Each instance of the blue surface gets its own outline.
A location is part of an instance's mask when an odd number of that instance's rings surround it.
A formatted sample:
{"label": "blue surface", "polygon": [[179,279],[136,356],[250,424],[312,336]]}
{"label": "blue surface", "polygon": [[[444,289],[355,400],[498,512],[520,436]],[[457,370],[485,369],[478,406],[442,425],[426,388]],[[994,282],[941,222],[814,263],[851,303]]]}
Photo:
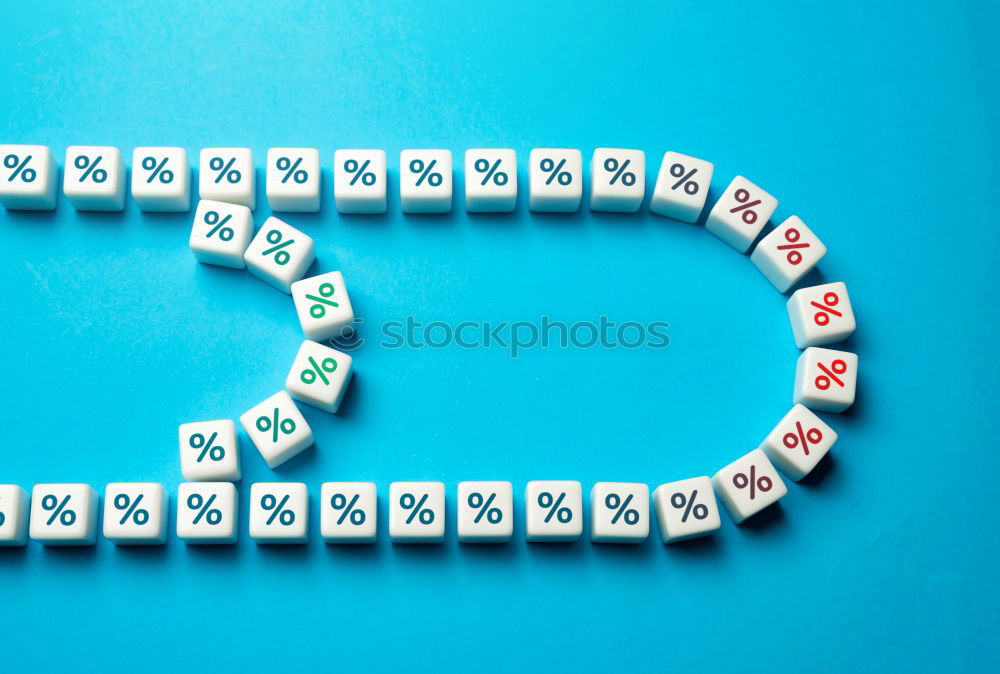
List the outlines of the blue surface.
{"label": "blue surface", "polygon": [[[141,667],[162,672],[197,666],[264,671],[296,662],[325,670],[739,670],[767,664],[788,671],[982,671],[998,667],[995,393],[998,385],[995,208],[998,94],[995,3],[721,3],[507,4],[315,3],[296,8],[272,1],[178,7],[173,3],[38,2],[7,11],[0,32],[2,142],[48,144],[60,159],[69,144],[158,145],[252,147],[259,169],[269,146],[318,146],[325,171],[323,212],[285,219],[317,239],[318,271],[343,270],[368,343],[355,352],[357,375],[340,416],[306,410],[318,447],[273,472],[245,445],[242,511],[251,481],[280,479],[308,481],[314,510],[321,481],[364,478],[380,485],[382,537],[374,547],[324,546],[314,519],[309,545],[277,550],[242,541],[223,548],[117,549],[105,541],[84,550],[0,550],[0,657],[8,671]],[[461,479],[510,479],[519,495],[529,479],[667,481],[712,472],[756,445],[790,405],[796,351],[781,298],[747,260],[698,227],[648,215],[531,216],[523,190],[514,216],[401,216],[398,201],[398,152],[405,147],[515,147],[522,167],[531,147],[634,147],[646,150],[652,181],[663,150],[674,149],[715,162],[714,198],[734,174],[745,174],[781,199],[775,221],[797,213],[831,249],[818,278],[847,281],[859,317],[860,400],[848,414],[825,416],[841,435],[832,461],[810,485],[792,485],[782,507],[751,527],[724,526],[711,541],[666,549],[655,536],[639,547],[525,545],[519,514],[514,543],[498,547],[459,546],[451,517],[445,545],[415,548],[390,545],[385,534],[385,496],[393,479],[443,479],[454,512],[454,485]],[[244,273],[197,265],[186,248],[191,215],[142,215],[130,200],[124,214],[80,214],[62,198],[54,214],[0,213],[3,357],[0,483],[160,480],[173,494],[179,481],[175,427],[183,421],[236,416],[280,388],[301,337],[290,299]],[[669,349],[528,350],[514,361],[503,349],[384,349],[377,344],[377,325],[411,315],[422,320],[665,320],[671,324]],[[333,208],[330,168],[337,147],[384,147],[390,158],[390,211],[385,217],[340,217]]]}

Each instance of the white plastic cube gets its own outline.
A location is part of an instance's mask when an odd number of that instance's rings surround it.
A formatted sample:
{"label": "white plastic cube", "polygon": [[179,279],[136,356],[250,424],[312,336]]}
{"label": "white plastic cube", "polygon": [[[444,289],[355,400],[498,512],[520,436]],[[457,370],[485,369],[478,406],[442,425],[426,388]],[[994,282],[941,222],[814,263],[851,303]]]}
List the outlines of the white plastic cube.
{"label": "white plastic cube", "polygon": [[481,212],[506,213],[514,210],[517,197],[517,175],[516,152],[511,149],[468,149],[465,154],[465,163],[464,167],[466,211],[471,212]]}
{"label": "white plastic cube", "polygon": [[353,333],[354,313],[342,274],[338,270],[297,281],[291,285],[291,291],[297,315],[304,334],[309,340],[322,341],[337,337],[346,337]]}
{"label": "white plastic cube", "polygon": [[98,493],[87,484],[36,484],[31,493],[31,511],[29,529],[30,538],[45,545],[55,546],[60,545],[74,546],[95,545],[97,529]]}
{"label": "white plastic cube", "polygon": [[714,167],[713,163],[671,151],[664,154],[650,203],[650,211],[659,215],[690,223],[696,222],[702,213],[708,194]]}
{"label": "white plastic cube", "polygon": [[338,410],[352,374],[352,359],[349,355],[313,341],[305,340],[301,345],[286,379],[285,387],[293,398],[332,414]]}
{"label": "white plastic cube", "polygon": [[269,217],[258,232],[245,251],[244,258],[247,268],[250,273],[283,292],[290,294],[291,284],[301,279],[315,259],[315,251],[313,239],[275,217]]}
{"label": "white plastic cube", "polygon": [[0,145],[0,157],[2,157],[2,169],[0,169],[0,201],[8,210],[54,210],[57,202],[57,190],[58,168],[54,156],[49,147],[37,145]]}
{"label": "white plastic cube", "polygon": [[167,510],[168,496],[163,486],[156,483],[111,483],[106,486],[104,504],[103,536],[117,545],[161,545],[166,542],[167,528]]}
{"label": "white plastic cube", "polygon": [[272,211],[303,212],[317,212],[320,208],[320,187],[321,179],[319,151],[313,148],[273,148],[268,151],[266,173],[266,195]]}
{"label": "white plastic cube", "polygon": [[451,211],[453,190],[452,157],[450,150],[403,150],[400,156],[400,194],[402,210],[406,213],[445,213]]}
{"label": "white plastic cube", "polygon": [[511,483],[506,481],[461,481],[457,488],[457,528],[459,542],[502,543],[510,540],[513,532],[513,488]]}
{"label": "white plastic cube", "polygon": [[793,402],[804,405],[810,409],[833,412],[842,412],[854,403],[856,391],[856,381],[858,366],[858,356],[854,353],[816,347],[809,347],[802,352],[797,362]]}
{"label": "white plastic cube", "polygon": [[529,156],[529,210],[537,212],[574,212],[578,210],[583,195],[582,154],[578,149],[533,149]]}
{"label": "white plastic cube", "polygon": [[231,482],[184,482],[178,486],[177,501],[176,529],[177,537],[189,544],[231,544],[237,542],[238,508],[237,490]]}
{"label": "white plastic cube", "polygon": [[255,172],[253,162],[252,151],[247,148],[205,148],[200,151],[199,168],[199,198],[227,202],[245,206],[251,210],[255,210]]}
{"label": "white plastic cube", "polygon": [[274,468],[289,460],[313,444],[314,440],[311,429],[295,404],[287,392],[280,391],[252,408],[240,417],[240,422],[269,467]]}
{"label": "white plastic cube", "polygon": [[796,404],[792,408],[766,437],[760,447],[774,464],[790,479],[797,481],[806,476],[828,452],[837,439],[837,433],[804,405]]}
{"label": "white plastic cube", "polygon": [[202,263],[238,269],[242,269],[246,266],[244,255],[253,235],[253,221],[250,209],[244,206],[211,200],[200,200],[196,209],[189,241],[189,245],[196,259]]}
{"label": "white plastic cube", "polygon": [[711,210],[706,222],[706,229],[739,252],[745,253],[764,227],[777,208],[778,200],[742,176],[737,176],[729,185]]}
{"label": "white plastic cube", "polygon": [[440,482],[394,482],[390,484],[389,521],[389,532],[391,540],[395,543],[438,543],[443,540],[445,529],[445,491],[444,484]]}
{"label": "white plastic cube", "polygon": [[303,543],[307,542],[308,522],[308,493],[306,484],[299,482],[257,482],[252,485],[250,499],[249,534],[258,543],[271,543],[284,544]]}
{"label": "white plastic cube", "polygon": [[10,484],[0,484],[0,547],[21,546],[25,545],[28,537],[28,516],[29,500],[28,493],[19,486]]}
{"label": "white plastic cube", "polygon": [[120,211],[124,209],[125,199],[125,168],[119,148],[104,146],[71,146],[67,148],[63,172],[64,182],[64,194],[76,209],[82,211]]}
{"label": "white plastic cube", "polygon": [[673,543],[711,534],[721,528],[721,519],[711,480],[708,476],[703,476],[662,484],[653,491],[653,501],[661,538],[664,543]]}
{"label": "white plastic cube", "polygon": [[583,529],[582,488],[579,481],[531,481],[526,484],[525,495],[526,539],[530,542],[571,542],[580,538]]}
{"label": "white plastic cube", "polygon": [[325,482],[321,488],[320,520],[321,535],[327,543],[372,543],[376,541],[377,525],[377,499],[376,484],[369,482]]}
{"label": "white plastic cube", "polygon": [[590,189],[590,208],[594,211],[633,213],[638,211],[645,195],[645,152],[638,150],[603,148],[598,148],[593,153],[590,171],[591,176]]}
{"label": "white plastic cube", "polygon": [[614,543],[640,543],[649,537],[649,503],[650,497],[648,485],[639,483],[609,482],[597,482],[591,490],[591,538],[593,542]]}
{"label": "white plastic cube", "polygon": [[785,292],[816,266],[826,253],[826,247],[806,225],[796,216],[791,216],[761,240],[751,255],[751,260],[779,292]]}
{"label": "white plastic cube", "polygon": [[387,190],[386,155],[383,150],[337,150],[334,155],[334,192],[336,205],[338,212],[348,214],[378,214],[385,213],[387,209]]}
{"label": "white plastic cube", "polygon": [[210,421],[185,423],[179,426],[179,444],[181,469],[184,479],[190,481],[237,481],[241,479],[241,472],[239,458],[239,445],[234,422],[227,419]]}
{"label": "white plastic cube", "polygon": [[131,195],[140,210],[148,212],[182,212],[190,209],[191,173],[185,148],[176,147],[138,147],[133,150],[131,173]]}
{"label": "white plastic cube", "polygon": [[787,303],[788,314],[796,344],[800,349],[812,346],[820,346],[841,341],[846,339],[856,330],[856,321],[846,286],[842,281],[817,286],[802,288],[793,293]]}
{"label": "white plastic cube", "polygon": [[787,492],[787,488],[763,451],[759,449],[755,449],[717,472],[711,479],[715,493],[724,505],[732,520],[738,524],[781,499]]}

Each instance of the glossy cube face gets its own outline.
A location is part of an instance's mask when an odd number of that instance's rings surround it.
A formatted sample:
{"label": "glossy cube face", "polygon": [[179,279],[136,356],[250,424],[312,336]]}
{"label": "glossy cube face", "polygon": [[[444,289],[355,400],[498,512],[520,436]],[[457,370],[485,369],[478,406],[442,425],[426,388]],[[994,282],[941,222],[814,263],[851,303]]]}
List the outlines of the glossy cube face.
{"label": "glossy cube face", "polygon": [[131,178],[131,195],[140,210],[150,212],[183,212],[189,210],[191,198],[191,172],[185,148],[177,147],[136,147],[132,155]]}
{"label": "glossy cube face", "polygon": [[856,392],[856,382],[858,370],[858,356],[854,353],[816,347],[810,347],[803,351],[797,362],[793,402],[804,405],[810,409],[833,412],[842,412],[854,403]]}
{"label": "glossy cube face", "polygon": [[308,492],[305,483],[267,482],[257,482],[252,485],[250,499],[249,534],[258,543],[271,543],[284,544],[303,543],[307,542],[308,522]]}
{"label": "glossy cube face", "polygon": [[460,542],[502,543],[510,540],[513,532],[513,490],[511,482],[501,481],[463,481],[458,484],[457,493],[457,521],[458,537]]}
{"label": "glossy cube face", "polygon": [[711,479],[716,494],[723,503],[734,522],[738,524],[780,500],[787,492],[787,488],[763,451],[756,449],[717,472]]}
{"label": "glossy cube face", "polygon": [[517,198],[517,175],[516,152],[511,149],[468,149],[465,154],[464,170],[466,210],[470,212],[486,212],[501,213],[514,211]]}
{"label": "glossy cube face", "polygon": [[27,492],[17,485],[5,484],[0,484],[0,546],[4,547],[25,545],[28,537],[29,499]]}
{"label": "glossy cube face", "polygon": [[639,483],[607,482],[599,482],[594,485],[591,491],[591,538],[594,542],[615,543],[640,543],[649,536],[649,503],[650,497],[648,485]]}
{"label": "glossy cube face", "polygon": [[843,282],[835,282],[812,287],[802,288],[793,293],[786,304],[796,345],[801,349],[812,346],[822,346],[847,339],[856,329],[855,317],[846,286]]}
{"label": "glossy cube face", "polygon": [[30,538],[45,545],[92,545],[96,542],[97,528],[98,496],[93,488],[85,484],[39,484],[34,486],[31,497]]}
{"label": "glossy cube face", "polygon": [[805,406],[796,403],[768,435],[760,447],[775,466],[791,479],[797,481],[809,474],[835,443],[837,438],[837,433]]}
{"label": "glossy cube face", "polygon": [[529,542],[571,542],[577,540],[582,535],[583,527],[582,486],[578,481],[543,481],[528,481],[525,492],[526,537]]}
{"label": "glossy cube face", "polygon": [[452,206],[453,181],[452,156],[449,150],[404,150],[400,156],[400,193],[402,210],[406,213],[445,213],[450,211]]}
{"label": "glossy cube face", "polygon": [[703,210],[708,194],[714,167],[712,163],[675,152],[666,152],[662,160],[650,204],[651,212],[685,222],[693,223],[697,221]]}
{"label": "glossy cube face", "polygon": [[337,270],[297,281],[290,286],[297,316],[304,334],[308,339],[319,342],[340,337],[348,337],[353,331],[354,313],[342,274]]}
{"label": "glossy cube face", "polygon": [[578,211],[583,194],[582,155],[579,150],[569,149],[542,148],[532,150],[529,156],[529,207],[532,212],[573,212]]}
{"label": "glossy cube face", "polygon": [[327,543],[372,543],[376,541],[377,527],[377,499],[376,484],[368,482],[327,482],[322,485],[320,509],[321,515],[321,534]]}
{"label": "glossy cube face", "polygon": [[186,423],[179,426],[179,446],[181,469],[184,478],[189,481],[238,481],[241,477],[238,441],[234,422],[230,420],[216,420],[210,421]]}
{"label": "glossy cube face", "polygon": [[301,212],[315,212],[320,209],[321,189],[321,179],[319,153],[315,148],[273,148],[268,151],[266,173],[266,193],[270,207],[274,211]]}
{"label": "glossy cube face", "polygon": [[231,544],[236,542],[238,534],[238,502],[236,487],[230,482],[186,482],[178,486],[177,501],[176,529],[177,537],[189,544]]}
{"label": "glossy cube face", "polygon": [[249,272],[260,279],[287,294],[291,294],[291,284],[303,278],[315,258],[315,252],[313,239],[275,217],[271,217],[266,220],[249,245],[244,255],[244,261]]}
{"label": "glossy cube face", "polygon": [[244,206],[209,200],[200,200],[197,206],[188,243],[195,258],[202,263],[238,269],[245,268],[244,254],[253,236],[253,224],[251,210]]}
{"label": "glossy cube face", "polygon": [[161,545],[165,543],[167,531],[167,493],[162,485],[155,483],[111,483],[106,486],[104,502],[103,534],[105,538],[119,545]]}
{"label": "glossy cube face", "polygon": [[825,255],[827,249],[814,233],[796,216],[791,216],[761,240],[751,255],[751,260],[779,292],[785,292],[816,266]]}
{"label": "glossy cube face", "polygon": [[334,194],[338,212],[348,214],[378,214],[385,213],[387,209],[387,189],[386,156],[384,150],[337,150],[334,155]]}
{"label": "glossy cube face", "polygon": [[75,208],[82,211],[120,211],[124,209],[125,197],[125,168],[119,148],[103,146],[72,146],[67,148],[63,174],[64,194]]}
{"label": "glossy cube face", "polygon": [[58,182],[58,168],[53,154],[48,146],[30,145],[0,145],[0,203],[10,210],[51,210],[56,207]]}
{"label": "glossy cube face", "polygon": [[645,194],[645,153],[639,150],[599,148],[594,151],[591,164],[590,201],[591,210],[612,212],[635,213],[641,205]]}
{"label": "glossy cube face", "polygon": [[201,150],[199,161],[199,198],[238,204],[254,210],[256,202],[255,177],[252,152],[247,148],[206,148]]}
{"label": "glossy cube face", "polygon": [[313,435],[310,427],[287,392],[280,391],[252,408],[240,417],[240,421],[254,445],[267,463],[269,467],[274,468],[289,460],[313,444]]}
{"label": "glossy cube face", "polygon": [[445,529],[445,495],[444,484],[440,482],[394,482],[390,484],[389,521],[389,532],[393,543],[438,543],[443,540]]}
{"label": "glossy cube face", "polygon": [[294,399],[333,414],[338,410],[352,374],[352,359],[349,355],[313,341],[305,340],[301,345],[287,377],[285,387]]}
{"label": "glossy cube face", "polygon": [[672,543],[712,534],[722,526],[717,503],[710,478],[706,476],[676,481],[661,485],[654,490],[653,500],[661,537],[664,543]]}
{"label": "glossy cube face", "polygon": [[736,176],[713,207],[706,222],[706,229],[714,234],[737,251],[745,253],[762,230],[776,209],[779,201],[742,176]]}

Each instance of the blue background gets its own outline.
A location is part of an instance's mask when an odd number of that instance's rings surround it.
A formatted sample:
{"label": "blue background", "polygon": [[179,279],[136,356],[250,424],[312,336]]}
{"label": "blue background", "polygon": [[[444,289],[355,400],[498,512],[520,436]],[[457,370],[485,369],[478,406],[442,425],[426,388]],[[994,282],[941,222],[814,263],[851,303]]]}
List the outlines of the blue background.
{"label": "blue background", "polygon": [[[0,36],[2,142],[48,144],[60,160],[69,144],[155,145],[252,147],[258,167],[258,222],[268,215],[260,167],[269,146],[317,146],[324,166],[323,211],[285,218],[317,239],[318,271],[343,270],[367,343],[354,352],[357,376],[337,417],[306,408],[318,447],[273,472],[244,444],[241,542],[236,547],[119,549],[102,540],[90,550],[0,550],[0,641],[5,668],[44,671],[78,663],[88,669],[275,668],[292,663],[355,670],[724,670],[773,665],[775,670],[980,671],[998,666],[996,478],[997,301],[995,296],[997,147],[996,2],[801,3],[332,3],[63,3],[38,0],[6,10]],[[301,337],[290,299],[247,274],[195,264],[187,245],[191,214],[143,215],[130,200],[123,214],[83,214],[61,199],[55,213],[0,213],[2,305],[0,480],[29,486],[42,481],[160,481],[176,492],[178,423],[237,415],[281,387]],[[715,162],[712,201],[738,172],[780,198],[774,222],[797,213],[831,249],[816,280],[846,280],[860,323],[849,345],[861,358],[859,401],[847,414],[825,416],[841,435],[829,465],[754,525],[737,528],[728,520],[711,540],[666,549],[655,536],[639,547],[524,544],[520,496],[514,543],[497,547],[459,546],[454,537],[454,485],[461,479],[511,479],[518,495],[530,478],[663,482],[711,473],[755,446],[789,407],[796,356],[783,300],[747,260],[698,227],[648,215],[529,215],[523,188],[515,215],[469,216],[462,207],[461,171],[456,172],[456,208],[449,216],[402,216],[398,201],[398,151],[410,147],[515,147],[522,167],[531,147],[633,147],[646,150],[650,182],[664,150],[679,150]],[[666,320],[672,344],[666,350],[530,350],[514,361],[503,349],[384,349],[376,326],[409,315],[422,320]],[[381,538],[373,547],[324,546],[314,518],[309,545],[280,549],[252,544],[245,531],[248,482],[276,479],[308,481],[314,510],[321,481],[369,479],[379,484]],[[438,479],[449,486],[448,539],[442,546],[394,547],[384,534],[387,483],[397,479]],[[332,151],[344,147],[384,147],[390,158],[390,208],[384,217],[337,216],[332,200]]]}

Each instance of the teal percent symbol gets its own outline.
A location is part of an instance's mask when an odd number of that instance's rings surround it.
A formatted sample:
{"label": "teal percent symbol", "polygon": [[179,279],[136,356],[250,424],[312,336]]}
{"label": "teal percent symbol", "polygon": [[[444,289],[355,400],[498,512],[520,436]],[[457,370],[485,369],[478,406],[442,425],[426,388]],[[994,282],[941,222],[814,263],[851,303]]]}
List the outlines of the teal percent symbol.
{"label": "teal percent symbol", "polygon": [[308,174],[306,170],[298,168],[302,161],[302,157],[297,157],[294,164],[289,157],[279,157],[276,163],[277,170],[284,172],[281,183],[287,183],[290,178],[297,184],[304,184],[308,179]]}
{"label": "teal percent symbol", "polygon": [[288,247],[294,243],[293,239],[284,240],[281,232],[277,230],[270,230],[266,235],[266,241],[273,246],[264,250],[262,255],[266,256],[274,253],[274,259],[275,263],[282,266],[286,264],[290,261],[291,257],[289,252],[281,249]]}
{"label": "teal percent symbol", "polygon": [[207,440],[201,433],[195,433],[189,439],[189,445],[192,449],[201,450],[195,462],[202,462],[207,455],[212,461],[219,461],[223,459],[225,455],[225,450],[222,446],[213,444],[218,434],[213,432]]}
{"label": "teal percent symbol", "polygon": [[437,162],[436,160],[432,160],[426,165],[421,159],[415,159],[410,162],[409,167],[410,172],[419,175],[416,181],[416,186],[420,186],[425,180],[430,186],[434,187],[441,186],[443,179],[441,173],[432,171]]}
{"label": "teal percent symbol", "polygon": [[490,493],[489,497],[485,499],[481,493],[477,492],[473,492],[469,496],[467,500],[469,507],[477,511],[474,519],[474,523],[479,523],[485,517],[488,522],[492,524],[497,524],[502,520],[503,512],[497,507],[491,507],[496,497],[496,493]]}
{"label": "teal percent symbol", "polygon": [[549,174],[545,181],[545,185],[549,185],[555,180],[559,185],[568,186],[572,181],[572,176],[570,172],[562,170],[566,163],[566,159],[561,159],[557,165],[552,158],[543,158],[538,166],[543,173]]}
{"label": "teal percent symbol", "polygon": [[318,319],[323,317],[326,313],[326,309],[325,305],[336,308],[340,308],[338,302],[328,299],[335,294],[335,288],[333,284],[329,283],[323,283],[318,288],[318,292],[321,297],[306,293],[305,297],[318,303],[310,306],[310,315],[314,318]]}
{"label": "teal percent symbol", "polygon": [[537,501],[538,505],[547,511],[543,521],[547,523],[555,517],[559,523],[569,523],[572,519],[572,512],[569,507],[560,507],[566,496],[566,492],[561,492],[558,496],[554,498],[551,492],[543,492],[538,495]]}
{"label": "teal percent symbol", "polygon": [[211,228],[205,238],[211,238],[218,233],[218,237],[223,241],[228,241],[232,239],[234,235],[234,230],[224,225],[230,220],[232,216],[228,214],[220,220],[220,216],[218,212],[211,210],[206,212],[203,219],[204,223],[210,226]]}
{"label": "teal percent symbol", "polygon": [[168,159],[165,156],[158,164],[156,158],[151,156],[142,158],[141,165],[143,169],[150,172],[146,179],[146,183],[151,183],[158,178],[160,183],[167,184],[172,182],[174,178],[174,173],[170,170],[165,168]]}
{"label": "teal percent symbol", "polygon": [[147,523],[149,519],[149,512],[145,509],[138,508],[139,504],[143,500],[143,495],[139,494],[134,500],[124,493],[119,493],[114,500],[114,506],[116,510],[125,511],[121,518],[119,523],[123,525],[127,523],[130,519],[137,525],[143,525]]}
{"label": "teal percent symbol", "polygon": [[43,510],[52,513],[45,524],[51,525],[58,519],[59,523],[65,526],[70,526],[74,524],[76,520],[76,513],[67,507],[70,500],[70,495],[65,496],[61,503],[55,495],[50,494],[43,497],[41,504]]}
{"label": "teal percent symbol", "polygon": [[628,508],[633,499],[633,495],[629,494],[624,500],[617,494],[611,492],[605,499],[605,506],[610,510],[615,511],[611,521],[612,524],[616,524],[622,519],[626,525],[633,525],[637,524],[640,518],[639,512],[633,508]]}
{"label": "teal percent symbol", "polygon": [[190,495],[187,500],[187,505],[190,510],[197,511],[192,523],[197,525],[203,518],[208,525],[216,525],[220,523],[222,519],[222,514],[221,510],[211,507],[216,499],[216,494],[211,495],[207,500],[203,498],[201,494],[194,493]]}
{"label": "teal percent symbol", "polygon": [[231,157],[227,164],[222,157],[217,157],[210,158],[209,165],[210,170],[215,171],[216,175],[214,182],[219,184],[224,178],[231,184],[238,183],[241,179],[241,174],[239,170],[232,168],[236,160],[234,157]]}
{"label": "teal percent symbol", "polygon": [[74,160],[74,167],[84,172],[79,178],[79,182],[85,182],[89,177],[92,182],[99,184],[105,182],[108,176],[106,170],[102,168],[97,168],[104,156],[98,155],[92,160],[85,155],[78,155]]}
{"label": "teal percent symbol", "polygon": [[507,184],[509,178],[506,172],[498,170],[501,163],[501,159],[497,159],[491,166],[488,160],[484,158],[480,158],[473,164],[476,172],[484,175],[481,181],[482,186],[486,185],[492,180],[496,186],[501,186]]}
{"label": "teal percent symbol", "polygon": [[370,164],[370,160],[365,160],[363,164],[359,166],[358,161],[353,159],[348,159],[343,166],[345,172],[351,175],[350,185],[354,185],[360,180],[363,185],[368,186],[373,186],[377,179],[375,173],[367,170]]}
{"label": "teal percent symbol", "polygon": [[333,495],[331,499],[331,508],[336,511],[341,511],[337,521],[338,525],[342,524],[349,519],[352,524],[359,526],[365,522],[366,518],[365,512],[361,509],[355,507],[359,499],[359,495],[355,493],[349,503],[345,495],[339,493]]}
{"label": "teal percent symbol", "polygon": [[271,512],[266,521],[267,526],[272,524],[277,520],[282,526],[291,526],[295,521],[295,513],[290,509],[286,509],[285,506],[289,499],[289,495],[284,495],[280,501],[272,494],[266,494],[261,498],[260,505],[265,512]]}
{"label": "teal percent symbol", "polygon": [[435,517],[434,513],[431,509],[423,507],[429,496],[424,493],[418,501],[414,495],[409,493],[405,493],[400,498],[399,505],[405,510],[410,511],[405,521],[409,525],[416,519],[421,523],[425,525],[429,525],[434,522]]}
{"label": "teal percent symbol", "polygon": [[296,429],[296,425],[294,420],[290,418],[281,419],[279,410],[276,406],[273,410],[272,417],[264,416],[259,417],[256,421],[256,426],[259,431],[264,432],[272,431],[272,442],[277,443],[280,434],[291,435]]}
{"label": "teal percent symbol", "polygon": [[9,154],[4,157],[3,164],[6,169],[13,169],[7,178],[7,182],[12,182],[20,176],[24,183],[28,183],[33,182],[37,176],[36,170],[27,166],[32,159],[32,155],[27,155],[22,159],[14,154]]}
{"label": "teal percent symbol", "polygon": [[614,157],[610,157],[604,161],[604,169],[608,172],[612,174],[610,184],[614,184],[620,179],[622,184],[626,186],[630,186],[634,185],[636,181],[636,175],[632,172],[625,172],[630,163],[629,158],[620,163]]}

